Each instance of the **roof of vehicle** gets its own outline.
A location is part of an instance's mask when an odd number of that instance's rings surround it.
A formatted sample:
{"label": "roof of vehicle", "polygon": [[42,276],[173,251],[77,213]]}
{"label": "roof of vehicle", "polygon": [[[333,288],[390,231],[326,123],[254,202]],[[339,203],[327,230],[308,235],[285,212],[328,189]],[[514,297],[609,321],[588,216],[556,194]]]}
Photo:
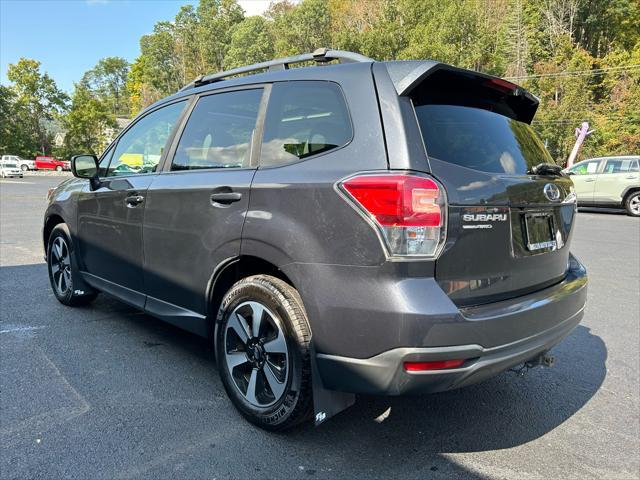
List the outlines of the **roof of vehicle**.
{"label": "roof of vehicle", "polygon": [[[525,98],[533,107],[533,113],[538,106],[538,98],[519,86],[500,78],[474,71],[463,69],[433,60],[401,60],[380,62],[357,53],[321,48],[313,52],[264,62],[199,77],[174,94],[159,101],[148,107],[145,111],[174,100],[207,91],[268,82],[299,80],[326,80],[346,75],[355,75],[370,71],[372,63],[384,63],[398,95],[407,96],[426,78],[435,73],[444,70],[457,73],[484,82],[495,82],[498,87],[513,91],[514,96]],[[290,68],[294,64],[306,64],[306,66]],[[311,61],[322,68],[310,66]],[[337,60],[338,64],[330,63]]]}

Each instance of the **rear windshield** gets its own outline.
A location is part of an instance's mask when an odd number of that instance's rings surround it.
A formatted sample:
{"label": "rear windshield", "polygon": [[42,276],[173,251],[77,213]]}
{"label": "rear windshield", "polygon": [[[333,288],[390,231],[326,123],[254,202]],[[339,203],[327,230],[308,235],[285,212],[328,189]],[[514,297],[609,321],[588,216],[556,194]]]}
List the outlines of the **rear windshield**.
{"label": "rear windshield", "polygon": [[490,111],[472,107],[432,104],[416,105],[415,109],[428,155],[435,158],[462,166],[490,173],[523,174],[539,163],[555,163],[536,134],[529,125]]}

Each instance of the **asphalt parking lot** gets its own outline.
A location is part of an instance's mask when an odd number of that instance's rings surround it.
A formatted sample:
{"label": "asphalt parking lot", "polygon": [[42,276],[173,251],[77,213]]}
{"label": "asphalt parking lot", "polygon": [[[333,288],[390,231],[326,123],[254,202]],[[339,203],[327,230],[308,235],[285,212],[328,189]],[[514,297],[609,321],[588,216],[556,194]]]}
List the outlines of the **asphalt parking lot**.
{"label": "asphalt parking lot", "polygon": [[582,324],[553,352],[558,364],[552,369],[535,369],[522,378],[508,372],[482,384],[447,393],[411,398],[359,398],[355,406],[318,428],[308,425],[285,434],[269,434],[248,425],[232,407],[218,378],[212,350],[205,341],[153,319],[103,295],[89,307],[70,309],[59,304],[51,293],[42,256],[40,230],[47,189],[61,181],[59,177],[34,177],[0,181],[0,470],[1,478],[383,478],[640,478],[640,221],[621,214],[580,212],[571,250],[586,264],[590,274],[589,304]]}

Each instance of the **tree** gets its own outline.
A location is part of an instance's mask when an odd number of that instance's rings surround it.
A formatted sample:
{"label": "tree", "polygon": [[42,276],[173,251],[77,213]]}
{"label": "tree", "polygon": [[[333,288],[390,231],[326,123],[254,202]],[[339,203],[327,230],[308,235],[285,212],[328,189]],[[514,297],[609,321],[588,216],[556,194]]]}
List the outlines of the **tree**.
{"label": "tree", "polygon": [[24,147],[30,155],[40,152],[44,155],[51,152],[51,132],[46,125],[57,118],[66,108],[68,97],[65,93],[59,90],[51,77],[46,73],[40,73],[40,61],[22,58],[15,64],[8,65],[7,78],[14,84],[10,87],[15,96],[14,109],[15,120],[20,122],[25,134]]}
{"label": "tree", "polygon": [[106,146],[107,137],[110,129],[116,128],[115,118],[111,110],[111,106],[89,89],[87,85],[81,82],[75,85],[71,107],[63,122],[66,132],[64,144],[65,155],[69,155],[81,153],[101,153]]}
{"label": "tree", "polygon": [[100,60],[94,68],[85,73],[82,81],[107,102],[110,106],[113,115],[128,115],[128,105],[125,87],[130,67],[129,63],[124,58],[118,57],[108,57]]}
{"label": "tree", "polygon": [[231,40],[231,34],[233,27],[241,22],[244,18],[244,11],[235,0],[201,0],[196,10],[198,21],[197,36],[201,44],[199,52],[202,66],[208,70],[202,74],[223,70],[224,65],[224,59]]}
{"label": "tree", "polygon": [[326,0],[304,0],[291,9],[289,2],[280,2],[268,13],[273,18],[272,31],[276,38],[275,48],[277,56],[286,56],[309,52],[313,51],[318,48],[331,46],[331,26],[332,22],[331,13]]}
{"label": "tree", "polygon": [[638,151],[640,104],[640,73],[637,46],[640,42],[640,3],[636,0],[455,0],[445,2],[437,0],[274,0],[263,17],[245,17],[236,0],[200,0],[196,6],[186,5],[179,10],[174,20],[157,23],[152,33],[141,38],[141,54],[130,68],[126,88],[133,113],[178,89],[200,75],[283,56],[308,52],[322,46],[356,51],[379,60],[432,59],[500,76],[511,77],[541,99],[534,125],[555,158],[563,162],[574,141],[573,130],[583,121],[589,121],[596,130],[582,150],[591,156]]}
{"label": "tree", "polygon": [[7,86],[0,85],[0,155],[5,154],[15,154],[23,156],[31,156],[33,152],[38,151],[38,146],[21,120],[24,116],[16,102],[16,96],[13,90]]}
{"label": "tree", "polygon": [[230,69],[244,65],[267,61],[274,57],[274,52],[273,39],[270,32],[268,22],[264,17],[256,16],[246,18],[241,22],[235,26],[231,36],[229,47],[224,60],[225,68]]}

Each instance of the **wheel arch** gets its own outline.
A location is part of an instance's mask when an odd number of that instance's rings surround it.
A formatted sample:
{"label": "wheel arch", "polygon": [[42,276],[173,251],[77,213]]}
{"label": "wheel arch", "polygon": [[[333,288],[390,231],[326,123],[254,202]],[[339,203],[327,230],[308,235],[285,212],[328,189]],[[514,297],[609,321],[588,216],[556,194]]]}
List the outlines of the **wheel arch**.
{"label": "wheel arch", "polygon": [[253,275],[263,274],[272,276],[279,279],[296,288],[291,280],[278,266],[271,262],[260,257],[249,255],[242,255],[228,259],[219,266],[213,274],[209,283],[207,290],[207,305],[208,333],[212,336],[214,332],[215,322],[219,307],[226,292],[238,281]]}
{"label": "wheel arch", "polygon": [[624,191],[622,195],[622,204],[624,208],[626,202],[628,198],[631,194],[636,193],[640,191],[640,186],[630,186],[632,187],[627,187]]}
{"label": "wheel arch", "polygon": [[56,226],[63,223],[66,223],[62,217],[58,214],[54,213],[49,215],[46,220],[43,229],[43,244],[45,255],[46,256],[48,252],[47,251],[48,244],[51,233]]}

